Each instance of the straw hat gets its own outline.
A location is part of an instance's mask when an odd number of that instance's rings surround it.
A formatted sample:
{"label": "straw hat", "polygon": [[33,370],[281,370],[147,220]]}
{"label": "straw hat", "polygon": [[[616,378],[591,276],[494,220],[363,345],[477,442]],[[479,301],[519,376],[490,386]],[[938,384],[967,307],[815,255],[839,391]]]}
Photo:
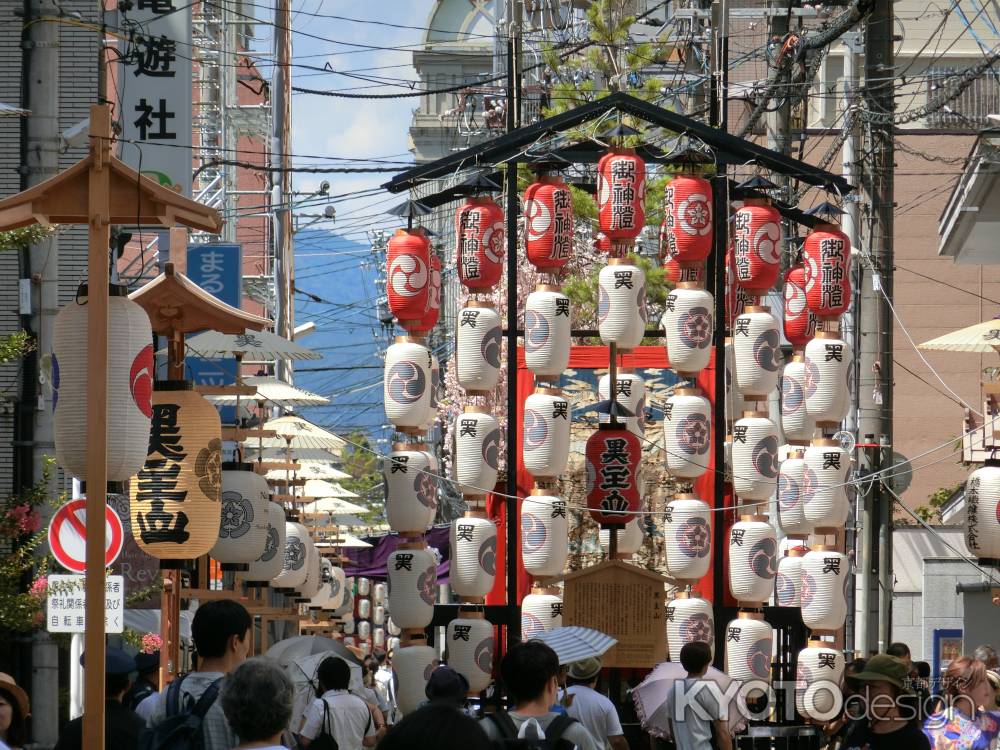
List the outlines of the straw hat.
{"label": "straw hat", "polygon": [[30,705],[28,696],[24,690],[18,686],[13,677],[8,674],[0,672],[0,690],[4,691],[10,694],[16,702],[21,716],[26,718],[30,713]]}

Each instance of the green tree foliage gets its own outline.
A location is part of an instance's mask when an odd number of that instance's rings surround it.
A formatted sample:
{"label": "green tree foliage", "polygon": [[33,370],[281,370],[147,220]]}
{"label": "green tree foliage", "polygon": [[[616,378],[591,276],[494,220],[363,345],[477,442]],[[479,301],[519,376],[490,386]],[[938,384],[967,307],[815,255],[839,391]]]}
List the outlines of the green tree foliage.
{"label": "green tree foliage", "polygon": [[344,436],[348,443],[343,449],[341,470],[350,474],[351,478],[340,482],[341,486],[359,495],[360,504],[377,507],[381,500],[382,494],[381,484],[383,480],[379,464],[379,459],[371,444],[369,437],[362,431],[356,431]]}
{"label": "green tree foliage", "polygon": [[944,506],[955,493],[961,488],[963,483],[957,483],[957,484],[940,488],[929,496],[927,504],[918,506],[914,509],[914,513],[918,516],[926,523],[942,523],[943,521],[941,514]]}

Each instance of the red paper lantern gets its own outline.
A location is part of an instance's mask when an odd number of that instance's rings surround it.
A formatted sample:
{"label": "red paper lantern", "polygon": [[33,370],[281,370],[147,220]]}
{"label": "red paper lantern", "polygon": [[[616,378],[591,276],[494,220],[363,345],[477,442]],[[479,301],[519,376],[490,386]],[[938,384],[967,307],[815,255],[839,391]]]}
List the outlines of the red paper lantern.
{"label": "red paper lantern", "polygon": [[432,253],[430,260],[430,278],[428,288],[428,307],[418,323],[412,326],[412,331],[417,334],[424,335],[435,327],[439,319],[441,298],[441,270],[442,266],[440,258]]}
{"label": "red paper lantern", "polygon": [[502,274],[506,239],[504,216],[503,210],[489,197],[470,197],[458,210],[456,217],[457,248],[459,257],[458,267],[461,283],[473,292],[490,290],[499,282]]}
{"label": "red paper lantern", "polygon": [[705,262],[711,252],[713,241],[712,210],[712,191],[710,183],[703,178],[688,174],[679,174],[667,184],[664,191],[664,225],[667,251],[682,265]]}
{"label": "red paper lantern", "polygon": [[527,260],[543,272],[556,272],[568,262],[572,255],[574,219],[570,190],[560,178],[549,176],[539,176],[536,182],[530,185],[525,192],[526,248]]}
{"label": "red paper lantern", "polygon": [[803,347],[813,338],[816,328],[816,319],[807,305],[806,296],[806,270],[803,265],[799,264],[790,268],[786,273],[784,279],[784,312],[783,327],[785,338],[796,348]]}
{"label": "red paper lantern", "polygon": [[805,296],[809,308],[819,319],[836,318],[845,312],[850,304],[852,290],[850,277],[851,245],[846,235],[835,225],[820,224],[806,237],[803,250],[803,257],[805,264]]}
{"label": "red paper lantern", "polygon": [[639,438],[623,425],[606,423],[590,436],[586,445],[587,504],[592,518],[603,526],[623,526],[633,519],[640,506],[639,469],[642,451]]}
{"label": "red paper lantern", "polygon": [[682,267],[673,256],[669,256],[661,261],[661,266],[664,270],[666,279],[675,285],[682,282],[692,282],[702,284],[703,266],[692,266]]}
{"label": "red paper lantern", "polygon": [[419,325],[427,311],[430,288],[430,242],[421,229],[405,230],[401,229],[388,241],[387,256],[387,292],[390,309],[403,327],[409,329]]}
{"label": "red paper lantern", "polygon": [[599,231],[593,238],[593,248],[606,254],[611,254],[612,250],[612,242],[606,235]]}
{"label": "red paper lantern", "polygon": [[781,248],[781,217],[779,211],[763,199],[749,199],[734,215],[733,243],[734,263],[737,283],[753,295],[760,296],[766,294],[776,283],[780,270]]}
{"label": "red paper lantern", "polygon": [[600,230],[612,241],[612,246],[630,246],[641,232],[645,224],[644,202],[646,178],[644,161],[634,153],[634,149],[619,149],[609,151],[598,162],[597,200]]}

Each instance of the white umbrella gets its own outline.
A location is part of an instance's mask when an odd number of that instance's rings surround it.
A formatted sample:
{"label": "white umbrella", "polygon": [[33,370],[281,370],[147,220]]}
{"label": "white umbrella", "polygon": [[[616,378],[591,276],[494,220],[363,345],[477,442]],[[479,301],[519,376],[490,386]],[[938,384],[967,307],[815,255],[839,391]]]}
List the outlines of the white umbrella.
{"label": "white umbrella", "polygon": [[561,665],[570,664],[574,662],[593,657],[601,657],[617,643],[616,639],[597,630],[579,626],[565,626],[537,634],[531,639],[544,642],[556,652]]}
{"label": "white umbrella", "polygon": [[975,353],[989,353],[1000,350],[1000,317],[985,321],[948,333],[919,345],[919,349]]}
{"label": "white umbrella", "polygon": [[315,546],[318,548],[370,548],[372,545],[357,537],[349,534],[344,534],[338,539],[340,540],[316,542]]}
{"label": "white umbrella", "polygon": [[217,358],[238,355],[242,355],[244,359],[258,361],[280,359],[303,360],[322,360],[322,355],[297,343],[267,331],[247,331],[242,334],[225,334],[214,331],[207,331],[187,339],[187,347],[193,352],[205,358]]}
{"label": "white umbrella", "polygon": [[303,512],[307,514],[320,514],[324,513],[333,514],[364,513],[368,513],[369,509],[340,498],[331,497],[316,500],[308,503],[303,506]]}
{"label": "white umbrella", "polygon": [[265,655],[284,667],[293,684],[293,715],[289,726],[298,728],[303,713],[317,696],[316,691],[318,684],[317,673],[319,665],[327,658],[332,657],[341,659],[349,665],[351,675],[348,689],[357,690],[363,687],[362,670],[356,657],[341,643],[321,636],[300,636],[280,641],[271,648]]}
{"label": "white umbrella", "polygon": [[307,479],[302,489],[301,495],[305,498],[321,499],[330,498],[356,498],[360,496],[344,488],[340,484],[318,479]]}
{"label": "white umbrella", "polygon": [[282,447],[299,448],[342,449],[346,442],[332,433],[298,416],[290,415],[274,419],[264,424],[263,429],[277,432],[278,437],[263,439],[263,447]]}
{"label": "white umbrella", "polygon": [[335,480],[352,479],[351,475],[325,462],[306,460],[299,461],[300,467],[297,473],[299,478],[323,480]]}
{"label": "white umbrella", "polygon": [[[687,672],[679,662],[663,662],[655,667],[651,673],[637,686],[632,691],[633,700],[642,727],[652,735],[660,738],[669,736],[670,717],[666,701],[669,693],[677,681],[686,678]],[[734,694],[728,708],[728,725],[732,733],[736,733],[746,722],[740,711],[736,694]],[[701,680],[716,683],[723,694],[732,681],[728,675],[710,666]]]}
{"label": "white umbrella", "polygon": [[[256,387],[257,391],[255,395],[238,397],[244,401],[267,401],[282,406],[309,406],[324,405],[330,403],[329,399],[318,394],[313,393],[268,376],[255,376],[242,379],[243,385]],[[220,404],[236,404],[238,396],[233,395],[211,396],[210,401]]]}
{"label": "white umbrella", "polygon": [[[300,448],[292,447],[289,460],[289,453],[284,445],[282,440],[282,446],[274,445],[262,447],[250,444],[246,447],[246,451],[258,456],[264,460],[277,460],[281,461],[290,460],[307,461],[315,463],[339,464],[342,459],[334,453],[337,449],[313,448]],[[348,477],[335,477],[339,479]],[[272,439],[270,442],[275,443]]]}

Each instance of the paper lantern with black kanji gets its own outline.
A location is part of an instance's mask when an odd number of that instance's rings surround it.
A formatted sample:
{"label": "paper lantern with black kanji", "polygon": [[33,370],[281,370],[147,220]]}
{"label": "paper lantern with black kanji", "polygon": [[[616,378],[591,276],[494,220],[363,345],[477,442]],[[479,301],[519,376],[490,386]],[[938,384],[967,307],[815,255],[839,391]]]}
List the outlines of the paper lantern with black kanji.
{"label": "paper lantern with black kanji", "polygon": [[408,230],[398,229],[387,245],[387,265],[386,288],[390,310],[404,328],[409,329],[420,326],[428,309],[431,277],[431,264],[430,241],[420,228]]}
{"label": "paper lantern with black kanji", "polygon": [[438,660],[438,653],[434,648],[424,645],[408,645],[394,650],[392,664],[396,689],[396,700],[399,711],[405,715],[415,711],[426,701],[425,688]]}
{"label": "paper lantern with black kanji", "polygon": [[560,596],[552,593],[533,593],[523,597],[521,605],[521,637],[524,642],[543,632],[562,626],[562,612],[563,604]]}
{"label": "paper lantern with black kanji", "polygon": [[740,286],[736,278],[735,261],[731,248],[726,253],[726,296],[725,303],[727,328],[732,328],[736,318],[745,312],[746,307],[756,304],[756,296],[752,294]]}
{"label": "paper lantern with black kanji", "polygon": [[661,322],[664,332],[670,367],[683,377],[693,377],[707,367],[710,361],[713,330],[714,303],[712,295],[703,289],[697,288],[689,281],[681,284],[668,294]]}
{"label": "paper lantern with black kanji", "polygon": [[433,522],[437,508],[437,482],[432,469],[433,456],[425,450],[422,444],[397,443],[386,457],[382,466],[385,492],[385,508],[386,520],[391,530],[397,532],[423,533]]}
{"label": "paper lantern with black kanji", "polygon": [[446,645],[448,656],[448,666],[464,676],[469,684],[469,694],[476,694],[487,688],[491,681],[494,652],[493,624],[481,618],[460,618],[450,621],[446,630]]}
{"label": "paper lantern with black kanji", "polygon": [[815,420],[808,412],[806,404],[806,388],[807,384],[805,360],[804,355],[796,354],[783,366],[780,389],[781,428],[787,442],[797,445],[806,445],[815,433]]}
{"label": "paper lantern with black kanji", "polygon": [[800,607],[801,575],[803,560],[801,553],[796,550],[791,550],[779,559],[775,581],[775,594],[777,607]]}
{"label": "paper lantern with black kanji", "polygon": [[267,533],[262,553],[253,561],[249,565],[249,569],[245,575],[246,583],[258,586],[267,585],[282,572],[282,568],[286,541],[286,526],[284,509],[278,504],[270,501],[267,508]]}
{"label": "paper lantern with black kanji", "polygon": [[474,196],[467,199],[456,213],[456,242],[459,276],[462,284],[472,292],[483,292],[492,289],[499,281],[502,275],[506,241],[504,212],[491,198]]}
{"label": "paper lantern with black kanji", "polygon": [[711,456],[711,405],[698,388],[679,388],[667,400],[663,410],[664,447],[667,468],[671,475],[684,479],[696,479],[706,472]]}
{"label": "paper lantern with black kanji", "polygon": [[783,292],[784,304],[783,327],[785,337],[792,346],[797,348],[805,346],[814,336],[816,328],[816,319],[807,304],[806,295],[806,270],[803,265],[799,264],[791,267],[785,274]]}
{"label": "paper lantern with black kanji", "polygon": [[706,179],[692,174],[679,174],[667,183],[664,189],[664,219],[667,250],[682,265],[705,262],[711,252],[713,239],[712,208],[712,187]]}
{"label": "paper lantern with black kanji", "polygon": [[436,325],[439,319],[441,302],[441,276],[442,264],[438,255],[432,253],[430,259],[430,273],[428,289],[427,307],[419,322],[413,325],[410,330],[419,335],[427,335]]}
{"label": "paper lantern with black kanji", "polygon": [[527,259],[541,272],[556,273],[572,258],[574,222],[571,191],[559,177],[542,175],[525,190],[525,243]]}
{"label": "paper lantern with black kanji", "polygon": [[645,226],[645,206],[646,171],[644,161],[630,149],[618,149],[607,152],[598,162],[597,189],[596,197],[600,230],[611,241],[613,246],[629,248]]}
{"label": "paper lantern with black kanji", "polygon": [[851,282],[851,244],[849,239],[837,226],[830,224],[819,224],[806,236],[803,248],[803,258],[805,265],[805,285],[806,297],[809,308],[816,317],[824,320],[837,318],[849,309],[852,291]]}
{"label": "paper lantern with black kanji", "polygon": [[522,428],[523,432],[523,465],[536,479],[555,478],[566,471],[569,454],[571,422],[572,418],[570,404],[558,388],[539,388],[525,399]]}
{"label": "paper lantern with black kanji", "polygon": [[849,384],[853,359],[852,346],[833,332],[820,332],[805,348],[805,358],[806,408],[810,417],[821,427],[835,428],[847,416],[851,402],[851,391]]}
{"label": "paper lantern with black kanji", "polygon": [[432,385],[432,356],[425,345],[401,336],[386,351],[384,374],[384,405],[387,418],[398,428],[419,430],[429,421]]}
{"label": "paper lantern with black kanji", "polygon": [[640,344],[644,334],[647,319],[645,274],[642,269],[619,258],[612,258],[607,266],[600,270],[598,278],[598,326],[602,341],[606,344],[615,343],[622,350],[631,350]]}
{"label": "paper lantern with black kanji", "polygon": [[465,412],[457,415],[453,427],[453,434],[455,442],[454,467],[455,477],[463,494],[471,496],[482,496],[492,492],[496,483],[499,461],[501,434],[497,420],[482,407],[474,406],[466,406]]}
{"label": "paper lantern with black kanji", "polygon": [[782,360],[779,323],[768,307],[751,306],[735,320],[733,332],[734,359],[737,388],[744,397],[751,400],[766,400],[771,392],[777,387],[781,372]]}
{"label": "paper lantern with black kanji", "polygon": [[389,584],[389,606],[394,622],[402,629],[423,628],[430,624],[433,617],[433,610],[437,589],[437,562],[433,553],[427,548],[406,549],[396,549],[389,556],[387,562],[387,572]]}
{"label": "paper lantern with black kanji", "polygon": [[817,439],[804,451],[804,462],[805,466],[802,493],[806,521],[814,528],[831,528],[843,527],[849,514],[850,504],[847,492],[847,478],[850,471],[850,456],[836,440],[828,439]]}
{"label": "paper lantern with black kanji", "polygon": [[642,451],[638,437],[623,427],[609,424],[602,424],[588,439],[585,452],[587,503],[592,519],[603,526],[623,526],[633,518],[640,505],[639,469]]}
{"label": "paper lantern with black kanji", "polygon": [[321,562],[322,558],[311,537],[307,537],[308,541],[306,547],[307,556],[306,563],[306,579],[297,590],[297,601],[310,600],[319,592],[322,586],[322,569]]}
{"label": "paper lantern with black kanji", "polygon": [[666,605],[666,617],[668,657],[670,661],[678,661],[680,657],[680,650],[687,642],[706,642],[714,653],[714,622],[712,606],[707,600],[684,593],[680,593]]}
{"label": "paper lantern with black kanji", "polygon": [[528,297],[525,304],[524,323],[524,345],[526,365],[537,378],[557,378],[568,367],[571,341],[570,299],[554,285],[539,285]]}
{"label": "paper lantern with black kanji", "polygon": [[[646,399],[646,390],[643,378],[630,369],[620,368],[617,374],[616,402],[636,416],[629,417],[621,417],[619,421],[623,423],[631,430],[640,436],[644,434]],[[610,373],[606,373],[599,379],[598,386],[599,399],[603,401],[610,400],[611,396],[610,385]]]}
{"label": "paper lantern with black kanji", "polygon": [[809,641],[809,646],[799,652],[797,659],[795,699],[796,710],[800,715],[817,722],[825,722],[836,718],[842,705],[842,693],[840,687],[845,667],[845,659],[842,652],[826,645],[821,641]]}
{"label": "paper lantern with black kanji", "polygon": [[729,622],[726,627],[725,648],[725,672],[732,680],[745,682],[760,681],[770,683],[771,674],[772,644],[773,633],[771,627],[765,622],[748,615],[743,615]]}
{"label": "paper lantern with black kanji", "polygon": [[682,494],[666,505],[663,521],[664,544],[667,570],[672,578],[684,581],[696,581],[707,574],[711,561],[712,515],[709,505],[693,494]]}
{"label": "paper lantern with black kanji", "polygon": [[732,595],[740,602],[761,603],[768,601],[773,593],[775,576],[777,571],[777,541],[775,529],[761,516],[750,516],[737,522],[731,527],[729,537],[729,584]]}
{"label": "paper lantern with black kanji", "polygon": [[211,557],[221,563],[223,570],[247,570],[247,564],[257,559],[264,550],[267,538],[270,491],[266,479],[254,471],[251,463],[222,463],[221,519],[217,541],[209,553]]}
{"label": "paper lantern with black kanji", "polygon": [[285,522],[285,542],[281,572],[273,579],[273,586],[280,589],[293,590],[300,586],[305,582],[307,574],[308,552],[308,546],[311,542],[308,531],[302,524],[295,522]]}
{"label": "paper lantern with black kanji", "polygon": [[732,465],[734,492],[743,500],[766,501],[776,493],[779,464],[778,457],[779,440],[777,427],[764,413],[758,412],[737,421],[733,427]]}
{"label": "paper lantern with black kanji", "polygon": [[[115,428],[107,430],[107,482],[125,482],[138,473],[145,463],[150,434],[151,402],[154,375],[150,320],[144,309],[127,297],[127,288],[112,284],[109,289],[108,314],[107,422]],[[87,288],[84,284],[76,300],[60,310],[54,321],[51,364],[53,428],[57,463],[68,473],[85,482],[87,477],[87,448],[88,358],[87,341],[88,319]]]}
{"label": "paper lantern with black kanji", "polygon": [[966,545],[973,556],[979,559],[1000,559],[1000,463],[990,460],[982,467],[973,472],[966,481],[965,490],[965,537]]}
{"label": "paper lantern with black kanji", "polygon": [[791,450],[779,469],[777,496],[777,524],[783,535],[805,536],[812,532],[814,526],[805,517],[805,469],[804,450]]}
{"label": "paper lantern with black kanji", "polygon": [[[618,531],[617,540],[617,553],[619,557],[629,557],[637,553],[642,547],[644,536],[639,517],[635,517],[626,524],[624,528]],[[610,554],[611,529],[599,529],[599,542],[605,554]]]}
{"label": "paper lantern with black kanji", "polygon": [[450,572],[450,587],[460,597],[482,598],[492,590],[496,573],[497,531],[495,523],[478,512],[470,511],[465,517],[452,520],[450,532],[451,563]]}
{"label": "paper lantern with black kanji", "polygon": [[762,296],[776,284],[780,271],[781,245],[781,215],[766,199],[751,199],[745,201],[743,207],[736,211],[733,221],[733,256],[736,279],[739,285],[753,295]]}
{"label": "paper lantern with black kanji", "polygon": [[848,608],[846,594],[850,579],[850,565],[846,554],[833,550],[820,550],[814,549],[804,555],[801,573],[800,603],[803,622],[810,629],[828,631],[837,630],[845,624]]}
{"label": "paper lantern with black kanji", "polygon": [[208,553],[217,540],[220,520],[221,458],[221,423],[217,410],[186,381],[160,381],[152,394],[152,415],[146,462],[130,485],[130,510],[132,534],[141,548],[148,554],[161,560],[161,566],[175,566],[177,561],[192,559]]}
{"label": "paper lantern with black kanji", "polygon": [[535,489],[523,500],[521,510],[521,553],[523,566],[527,573],[535,577],[549,577],[561,574],[564,570],[568,553],[568,530],[567,509],[565,500],[540,489]]}
{"label": "paper lantern with black kanji", "polygon": [[455,366],[457,379],[461,386],[472,393],[483,393],[493,390],[497,385],[501,364],[502,334],[499,314],[492,305],[472,301],[459,311],[456,344]]}

